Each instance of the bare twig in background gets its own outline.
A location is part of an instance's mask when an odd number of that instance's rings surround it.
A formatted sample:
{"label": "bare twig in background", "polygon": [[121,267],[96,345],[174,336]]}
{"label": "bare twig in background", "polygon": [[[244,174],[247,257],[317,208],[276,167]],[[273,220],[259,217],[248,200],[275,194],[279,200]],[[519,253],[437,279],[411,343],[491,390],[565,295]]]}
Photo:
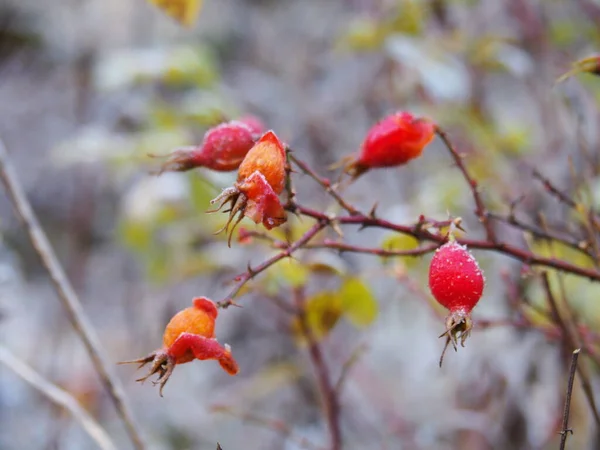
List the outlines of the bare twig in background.
{"label": "bare twig in background", "polygon": [[565,448],[567,437],[569,433],[573,433],[572,429],[568,428],[568,424],[570,411],[570,406],[573,387],[575,375],[577,368],[577,362],[579,354],[581,349],[577,349],[573,351],[572,356],[570,371],[567,389],[566,394],[565,402],[562,425],[561,435],[560,450],[564,450]]}
{"label": "bare twig in background", "polygon": [[[553,319],[557,324],[561,330],[564,339],[571,349],[578,348],[577,341],[576,331],[572,330],[562,317],[555,298],[552,292],[547,271],[542,273],[542,282],[551,311]],[[598,413],[592,387],[588,376],[580,366],[577,366],[577,370],[581,378],[582,387],[591,409],[596,425],[600,427],[600,416]]]}
{"label": "bare twig in background", "polygon": [[28,234],[29,238],[43,265],[49,275],[60,300],[66,309],[69,318],[76,332],[81,339],[91,359],[96,370],[108,391],[136,449],[141,450],[145,448],[139,431],[134,421],[133,416],[126,402],[123,390],[118,380],[112,373],[109,362],[101,346],[94,330],[81,305],[80,301],[65,274],[63,269],[31,206],[26,196],[16,173],[9,160],[5,146],[0,139],[0,178],[12,203]]}
{"label": "bare twig in background", "polygon": [[0,346],[0,362],[26,382],[46,396],[48,399],[69,411],[73,417],[78,421],[86,432],[97,444],[102,450],[116,450],[116,447],[106,432],[89,414],[72,395],[45,379],[29,366],[9,352],[4,346]]}
{"label": "bare twig in background", "polygon": [[516,218],[514,214],[503,216],[499,214],[488,212],[488,217],[495,220],[504,222],[515,227],[525,232],[529,232],[534,238],[550,242],[554,241],[563,244],[583,253],[584,254],[590,256],[590,243],[584,239],[579,240],[572,237],[568,236],[548,230],[544,230],[533,225],[528,224]]}
{"label": "bare twig in background", "polygon": [[367,345],[363,343],[356,348],[351,354],[350,356],[343,365],[339,378],[335,385],[335,391],[339,396],[340,394],[350,371],[358,361],[367,349]]}
{"label": "bare twig in background", "polygon": [[331,381],[328,367],[323,357],[320,345],[311,328],[306,318],[305,305],[305,294],[303,288],[296,288],[294,291],[294,298],[297,310],[297,316],[300,329],[308,344],[309,355],[315,371],[317,379],[317,383],[321,392],[325,417],[330,435],[330,450],[340,450],[342,446],[342,438],[340,426],[340,408],[337,392]]}

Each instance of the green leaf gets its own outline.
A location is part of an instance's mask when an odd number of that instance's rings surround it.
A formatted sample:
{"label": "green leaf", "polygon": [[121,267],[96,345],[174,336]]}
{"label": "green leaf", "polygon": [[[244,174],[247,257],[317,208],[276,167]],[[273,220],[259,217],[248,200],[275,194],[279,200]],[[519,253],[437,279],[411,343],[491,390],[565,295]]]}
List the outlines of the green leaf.
{"label": "green leaf", "polygon": [[339,294],[341,301],[341,307],[343,312],[351,323],[358,327],[365,327],[369,325],[376,319],[378,311],[378,305],[369,288],[358,278],[347,278],[342,285]]}

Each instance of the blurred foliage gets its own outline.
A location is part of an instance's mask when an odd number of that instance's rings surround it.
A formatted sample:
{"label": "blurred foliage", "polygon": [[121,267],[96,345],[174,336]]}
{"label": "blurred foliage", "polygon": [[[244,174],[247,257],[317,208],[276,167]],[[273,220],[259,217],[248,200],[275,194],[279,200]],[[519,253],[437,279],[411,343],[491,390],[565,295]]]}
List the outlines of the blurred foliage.
{"label": "blurred foliage", "polygon": [[[370,289],[360,277],[342,277],[338,289],[321,291],[309,297],[304,304],[304,319],[297,316],[292,319],[291,330],[298,343],[307,344],[307,332],[316,340],[323,339],[332,331],[342,317],[346,318],[351,324],[360,329],[371,325],[376,319],[378,312],[378,304]],[[306,331],[302,323],[303,319],[305,321]]]}

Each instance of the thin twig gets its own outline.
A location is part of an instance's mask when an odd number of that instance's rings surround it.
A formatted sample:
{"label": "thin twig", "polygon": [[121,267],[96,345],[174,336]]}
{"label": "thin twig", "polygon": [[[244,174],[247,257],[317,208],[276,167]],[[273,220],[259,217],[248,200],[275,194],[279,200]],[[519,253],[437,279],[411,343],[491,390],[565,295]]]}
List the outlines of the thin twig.
{"label": "thin twig", "polygon": [[49,275],[60,300],[65,308],[70,321],[83,343],[89,355],[96,370],[108,391],[136,449],[140,450],[145,448],[139,431],[134,421],[133,416],[126,402],[123,390],[118,380],[112,373],[108,360],[92,326],[81,305],[80,301],[65,274],[63,269],[29,202],[13,167],[9,160],[4,144],[0,141],[0,177],[6,189],[8,195],[18,215],[25,227],[32,245],[40,258],[43,265]]}
{"label": "thin twig", "polygon": [[480,221],[483,225],[486,231],[487,239],[494,244],[496,241],[496,236],[494,228],[491,222],[488,220],[486,208],[482,198],[480,194],[480,190],[477,182],[469,173],[463,161],[463,157],[454,147],[445,131],[438,127],[437,126],[436,132],[451,154],[457,166],[468,184],[472,194],[476,207],[475,213]]}
{"label": "thin twig", "polygon": [[22,379],[43,394],[53,402],[69,411],[73,417],[78,421],[90,437],[103,450],[116,450],[116,447],[106,432],[90,415],[71,394],[45,379],[33,369],[16,357],[4,346],[0,346],[0,362],[12,371]]}
{"label": "thin twig", "polygon": [[562,425],[561,435],[560,450],[564,450],[565,448],[567,437],[569,433],[573,434],[573,429],[568,428],[568,424],[570,411],[570,406],[575,375],[577,367],[577,363],[579,354],[582,349],[577,349],[573,351],[572,355],[569,378],[568,383],[566,394]]}
{"label": "thin twig", "polygon": [[[548,272],[542,272],[542,281],[543,287],[546,293],[547,300],[551,309],[552,315],[555,321],[561,330],[564,338],[571,349],[579,348],[575,334],[563,319],[559,309],[555,298],[550,286]],[[596,425],[600,427],[600,416],[598,413],[592,387],[587,375],[580,366],[577,366],[577,370],[580,376],[583,390],[592,412]]]}
{"label": "thin twig", "polygon": [[294,162],[303,172],[309,176],[319,184],[331,197],[335,199],[338,204],[351,215],[358,214],[358,210],[343,199],[337,191],[332,187],[331,182],[327,179],[321,177],[314,172],[307,164],[302,161],[298,159],[290,151],[289,156],[290,160]]}
{"label": "thin twig", "polygon": [[533,225],[524,222],[516,218],[514,214],[507,216],[503,216],[499,214],[488,212],[487,214],[489,218],[506,223],[531,234],[534,238],[549,241],[555,241],[570,247],[590,256],[589,250],[590,246],[590,242],[583,240],[578,240],[549,230],[545,231]]}
{"label": "thin twig", "polygon": [[553,184],[549,179],[544,176],[536,169],[532,167],[532,172],[533,176],[541,182],[549,193],[555,197],[561,202],[573,209],[577,209],[577,204],[574,199],[573,199]]}
{"label": "thin twig", "polygon": [[324,412],[330,435],[330,450],[340,450],[342,445],[342,438],[340,426],[340,408],[337,392],[331,381],[328,367],[322,354],[318,339],[315,336],[306,318],[305,305],[305,294],[302,287],[294,289],[294,298],[297,310],[297,316],[300,329],[308,344],[309,355],[313,366],[316,373],[317,381],[323,402]]}
{"label": "thin twig", "polygon": [[225,309],[230,306],[235,304],[234,299],[235,297],[248,281],[264,271],[274,264],[283,259],[292,255],[297,250],[301,248],[306,244],[317,234],[329,224],[329,219],[320,220],[312,227],[300,238],[286,249],[278,253],[265,261],[258,266],[254,267],[248,266],[248,270],[244,273],[236,277],[236,284],[229,294],[221,301],[217,303],[217,307]]}
{"label": "thin twig", "polygon": [[364,353],[367,349],[367,345],[363,343],[356,348],[354,350],[344,364],[343,364],[339,378],[335,385],[334,389],[338,396],[339,396],[347,379],[348,375],[350,371],[359,360]]}
{"label": "thin twig", "polygon": [[325,239],[322,243],[308,244],[303,248],[310,248],[314,249],[321,248],[327,248],[336,250],[341,253],[346,252],[369,254],[382,257],[413,257],[422,256],[436,250],[441,245],[437,243],[418,248],[405,250],[388,250],[377,248],[363,247]]}

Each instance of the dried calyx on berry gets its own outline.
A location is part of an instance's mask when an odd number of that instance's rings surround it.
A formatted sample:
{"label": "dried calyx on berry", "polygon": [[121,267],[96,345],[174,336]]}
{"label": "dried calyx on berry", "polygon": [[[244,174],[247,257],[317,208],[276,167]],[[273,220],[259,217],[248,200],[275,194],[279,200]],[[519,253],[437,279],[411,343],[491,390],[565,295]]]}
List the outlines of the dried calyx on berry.
{"label": "dried calyx on berry", "polygon": [[229,217],[224,227],[216,233],[227,231],[232,221],[236,219],[229,231],[228,243],[230,246],[232,233],[237,225],[244,217],[248,217],[256,223],[261,223],[269,230],[282,224],[286,221],[286,213],[278,197],[284,189],[286,175],[285,170],[286,160],[285,147],[273,131],[267,131],[258,141],[247,154],[239,168],[237,181],[233,187],[226,188],[219,196],[212,200],[211,204],[220,203],[217,209],[209,212],[215,212],[221,210],[226,204],[231,207],[224,212],[229,212]]}
{"label": "dried calyx on berry", "polygon": [[[252,116],[248,116],[241,119],[222,123],[209,129],[205,134],[202,143],[198,146],[182,147],[174,150],[166,156],[166,160],[162,165],[157,173],[160,174],[166,171],[187,171],[201,166],[216,171],[226,172],[237,170],[242,161],[262,132],[260,120]],[[149,155],[153,157],[159,156]]]}
{"label": "dried calyx on berry", "polygon": [[410,112],[397,112],[384,118],[373,126],[368,132],[357,157],[350,157],[351,161],[345,166],[344,171],[354,179],[371,169],[401,166],[420,156],[423,150],[433,139],[435,135],[435,124],[427,119],[413,116]]}
{"label": "dried calyx on berry", "polygon": [[476,260],[465,246],[458,244],[452,237],[449,242],[437,249],[431,261],[429,271],[429,286],[433,296],[440,304],[450,311],[446,319],[446,330],[440,337],[446,336],[446,342],[439,363],[441,367],[446,349],[451,342],[456,352],[459,340],[462,347],[470,334],[472,327],[471,312],[480,299],[483,293],[485,281],[483,274]]}
{"label": "dried calyx on berry", "polygon": [[138,363],[140,368],[147,364],[152,363],[149,372],[143,377],[135,380],[142,383],[154,374],[159,374],[158,379],[152,383],[160,386],[159,394],[163,396],[163,389],[170,377],[176,365],[186,363],[195,359],[202,360],[216,359],[223,369],[231,375],[236,375],[239,370],[237,363],[231,353],[231,348],[226,344],[222,346],[215,338],[214,329],[218,311],[214,303],[206,297],[198,297],[193,300],[193,305],[177,313],[166,326],[163,338],[163,348],[159,349],[140,359],[122,362],[118,364]]}

